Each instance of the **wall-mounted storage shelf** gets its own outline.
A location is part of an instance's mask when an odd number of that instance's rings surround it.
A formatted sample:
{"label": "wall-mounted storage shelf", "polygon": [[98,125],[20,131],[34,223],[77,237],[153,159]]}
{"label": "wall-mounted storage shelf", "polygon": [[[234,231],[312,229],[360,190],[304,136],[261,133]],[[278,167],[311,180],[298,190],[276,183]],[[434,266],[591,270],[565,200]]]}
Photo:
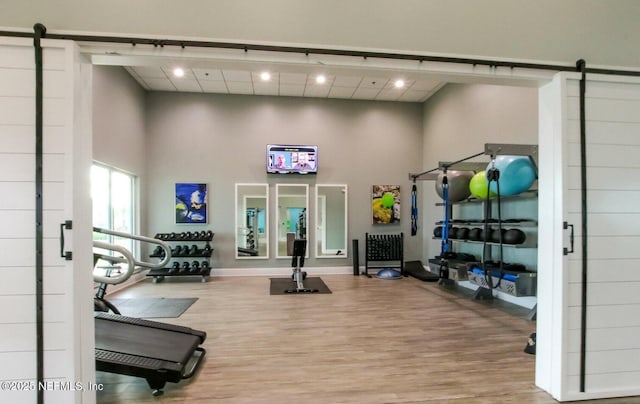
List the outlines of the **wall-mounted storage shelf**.
{"label": "wall-mounted storage shelf", "polygon": [[[515,261],[531,259],[532,254],[524,251],[515,253],[516,250],[537,249],[537,212],[535,201],[538,195],[537,190],[530,190],[517,195],[501,197],[500,202],[502,209],[502,221],[496,218],[497,197],[486,200],[471,198],[451,203],[449,207],[449,240],[451,247],[458,246],[455,250],[465,252],[478,251],[478,246],[483,246],[482,255],[491,259],[499,259],[496,255],[500,246],[505,247],[505,254]],[[475,294],[477,298],[493,297],[491,289],[516,297],[536,296],[536,286],[535,257],[532,262],[527,262],[532,270],[515,273],[503,271],[502,275],[494,269],[488,269],[489,275],[485,274],[483,270],[464,262],[450,262],[447,283],[466,281],[480,287]],[[484,235],[485,227],[491,234],[500,228],[506,231],[512,229],[518,230],[520,238],[512,238],[510,243],[500,243],[489,235],[486,242]],[[429,260],[429,267],[432,272],[438,273],[439,259]],[[441,239],[434,230],[434,240]],[[442,221],[438,221],[435,226],[442,226]],[[445,206],[442,202],[435,206]],[[462,230],[463,236],[457,237]],[[468,236],[474,230],[473,236]],[[484,218],[485,213],[488,217]]]}
{"label": "wall-mounted storage shelf", "polygon": [[[146,276],[153,277],[153,282],[156,283],[163,281],[165,277],[184,276],[200,276],[202,282],[206,282],[210,276],[211,268],[210,258],[212,254],[213,249],[211,245],[214,235],[213,231],[203,231],[199,232],[165,233],[157,233],[155,238],[174,244],[171,251],[172,259],[168,268],[153,269],[148,272]],[[164,252],[162,248],[158,248],[149,255],[153,258],[164,258]]]}

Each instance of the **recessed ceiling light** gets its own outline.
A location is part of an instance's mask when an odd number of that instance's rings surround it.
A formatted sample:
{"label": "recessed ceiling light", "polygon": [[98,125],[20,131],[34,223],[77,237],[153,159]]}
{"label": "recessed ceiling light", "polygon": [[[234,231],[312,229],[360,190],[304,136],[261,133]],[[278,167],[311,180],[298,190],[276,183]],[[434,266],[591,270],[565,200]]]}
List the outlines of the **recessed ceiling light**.
{"label": "recessed ceiling light", "polygon": [[395,89],[396,88],[402,88],[406,85],[405,84],[404,80],[400,79],[399,79],[394,82]]}
{"label": "recessed ceiling light", "polygon": [[316,83],[319,84],[324,84],[326,81],[326,77],[323,75],[320,75],[316,76]]}
{"label": "recessed ceiling light", "polygon": [[175,77],[183,77],[185,73],[183,69],[178,67],[173,70],[173,73]]}
{"label": "recessed ceiling light", "polygon": [[261,80],[264,81],[269,81],[271,78],[271,76],[269,72],[262,72],[260,75]]}

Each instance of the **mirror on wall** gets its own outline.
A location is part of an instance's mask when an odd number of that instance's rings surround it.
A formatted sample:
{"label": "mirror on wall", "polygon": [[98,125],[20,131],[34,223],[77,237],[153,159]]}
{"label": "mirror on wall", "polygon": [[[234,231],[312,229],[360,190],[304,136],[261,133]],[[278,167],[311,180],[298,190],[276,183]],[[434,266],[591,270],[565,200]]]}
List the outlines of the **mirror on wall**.
{"label": "mirror on wall", "polygon": [[[276,258],[290,258],[294,239],[308,239],[308,184],[276,184],[276,196],[277,210],[276,214],[277,232],[277,243]],[[307,248],[306,256],[308,257],[309,248]]]}
{"label": "mirror on wall", "polygon": [[316,189],[316,257],[321,258],[347,258],[347,185],[343,184],[331,185],[323,185],[317,184]]}
{"label": "mirror on wall", "polygon": [[264,259],[269,258],[269,248],[268,219],[269,215],[268,208],[268,184],[236,184],[236,259]]}

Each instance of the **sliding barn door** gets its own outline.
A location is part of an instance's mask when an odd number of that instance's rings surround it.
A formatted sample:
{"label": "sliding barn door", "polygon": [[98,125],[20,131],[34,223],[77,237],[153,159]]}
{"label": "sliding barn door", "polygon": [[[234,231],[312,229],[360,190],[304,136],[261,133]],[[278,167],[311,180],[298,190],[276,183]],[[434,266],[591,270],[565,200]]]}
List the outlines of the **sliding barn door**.
{"label": "sliding barn door", "polygon": [[[640,80],[628,77],[586,75],[585,119],[586,153],[582,158],[580,135],[580,76],[560,73],[553,82],[540,89],[540,183],[540,224],[538,334],[538,350],[536,370],[536,384],[551,393],[557,400],[569,400],[640,395],[640,89]],[[583,160],[586,164],[586,197],[582,197],[581,166]],[[583,232],[583,213],[586,213],[586,238]],[[583,260],[583,241],[586,246],[586,260]],[[583,280],[586,279],[586,294],[583,295]],[[572,226],[574,231],[573,246],[570,237]],[[583,278],[583,263],[587,274]]]}
{"label": "sliding barn door", "polygon": [[[36,182],[36,118],[35,97],[36,91],[34,47],[32,39],[0,38],[0,224],[0,364],[0,380],[4,383],[0,392],[0,402],[36,403],[38,390],[43,391],[46,403],[95,402],[95,392],[86,391],[87,382],[95,380],[93,352],[91,229],[89,186],[89,172],[91,160],[90,104],[90,66],[80,63],[76,47],[68,42],[43,40],[43,113],[42,198],[43,326],[42,341],[44,349],[43,367],[45,383],[39,385],[36,379],[38,370],[36,311],[36,195],[39,191]],[[60,233],[65,237],[64,251],[73,252],[71,261],[61,257]],[[60,224],[71,220],[72,229],[61,229]]]}

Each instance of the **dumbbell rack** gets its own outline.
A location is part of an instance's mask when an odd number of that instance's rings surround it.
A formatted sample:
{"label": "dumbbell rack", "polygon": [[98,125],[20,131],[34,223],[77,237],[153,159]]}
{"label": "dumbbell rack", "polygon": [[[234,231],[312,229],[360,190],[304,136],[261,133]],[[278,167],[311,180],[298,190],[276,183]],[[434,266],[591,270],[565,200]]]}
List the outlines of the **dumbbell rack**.
{"label": "dumbbell rack", "polygon": [[[202,282],[206,282],[210,276],[211,268],[210,258],[213,251],[211,244],[214,234],[212,231],[202,231],[200,232],[162,233],[156,234],[154,238],[170,243],[174,245],[171,250],[172,254],[171,266],[167,268],[153,269],[148,272],[146,276],[153,277],[153,283],[157,283],[163,281],[165,277],[184,276],[200,276]],[[150,254],[150,258],[164,258],[164,252],[160,247]],[[203,261],[197,258],[205,258]]]}

